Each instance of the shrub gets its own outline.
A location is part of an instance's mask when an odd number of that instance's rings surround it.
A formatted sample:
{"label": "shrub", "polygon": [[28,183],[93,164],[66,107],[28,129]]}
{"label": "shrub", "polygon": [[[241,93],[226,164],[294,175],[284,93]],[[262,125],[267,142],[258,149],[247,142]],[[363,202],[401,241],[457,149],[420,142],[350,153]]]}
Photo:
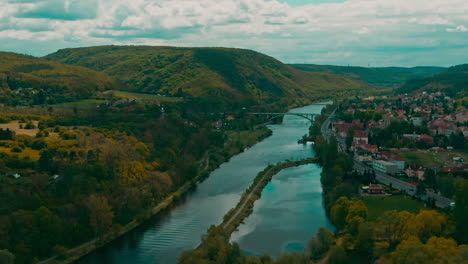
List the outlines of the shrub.
{"label": "shrub", "polygon": [[16,147],[12,148],[11,152],[20,153],[23,151],[20,147]]}

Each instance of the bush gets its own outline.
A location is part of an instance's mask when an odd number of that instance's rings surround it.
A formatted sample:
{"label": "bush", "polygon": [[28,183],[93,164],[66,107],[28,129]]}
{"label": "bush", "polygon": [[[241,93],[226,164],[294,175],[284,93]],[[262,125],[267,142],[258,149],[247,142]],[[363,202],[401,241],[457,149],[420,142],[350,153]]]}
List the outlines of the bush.
{"label": "bush", "polygon": [[47,144],[45,140],[41,139],[38,139],[34,140],[31,146],[32,149],[36,150],[40,150],[47,147]]}
{"label": "bush", "polygon": [[20,147],[16,147],[12,148],[11,152],[20,153],[23,151]]}
{"label": "bush", "polygon": [[24,129],[35,129],[36,128],[34,124],[32,122],[28,122],[24,127]]}

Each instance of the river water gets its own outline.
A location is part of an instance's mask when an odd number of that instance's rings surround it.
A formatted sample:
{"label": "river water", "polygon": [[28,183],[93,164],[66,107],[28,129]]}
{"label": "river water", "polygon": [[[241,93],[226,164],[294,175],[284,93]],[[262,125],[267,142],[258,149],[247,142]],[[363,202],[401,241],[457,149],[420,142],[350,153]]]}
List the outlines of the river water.
{"label": "river water", "polygon": [[[118,239],[78,261],[79,264],[169,264],[176,263],[179,255],[185,250],[195,248],[199,243],[201,237],[211,225],[221,223],[224,215],[237,204],[242,194],[251,184],[256,175],[268,165],[289,160],[298,160],[314,156],[311,145],[297,144],[297,140],[307,133],[311,122],[298,116],[285,116],[283,124],[270,126],[273,135],[223,164],[210,175],[208,179],[198,185],[196,190],[187,195],[185,200],[163,214],[158,216]],[[317,230],[319,226],[330,226],[323,208],[320,181],[320,168],[315,165],[305,165],[300,167],[290,168],[279,173],[265,189],[260,200],[256,202],[253,214],[245,220],[245,225],[241,225],[238,232],[233,233],[232,239],[240,244],[242,249],[254,254],[268,253],[274,255],[288,251],[301,251],[304,245]],[[291,112],[306,113],[319,113],[325,105],[312,105],[291,110]]]}

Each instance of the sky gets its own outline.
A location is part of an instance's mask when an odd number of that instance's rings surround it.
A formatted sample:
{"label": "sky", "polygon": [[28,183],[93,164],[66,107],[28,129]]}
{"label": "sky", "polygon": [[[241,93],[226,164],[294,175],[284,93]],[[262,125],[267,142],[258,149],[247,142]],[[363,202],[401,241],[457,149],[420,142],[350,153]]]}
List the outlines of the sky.
{"label": "sky", "polygon": [[0,50],[28,54],[36,56],[43,56],[63,48],[103,45],[144,45],[230,47],[251,49],[267,54],[287,63],[300,63],[369,66],[413,66],[422,65],[447,66],[468,63],[468,0],[228,0],[0,0]]}

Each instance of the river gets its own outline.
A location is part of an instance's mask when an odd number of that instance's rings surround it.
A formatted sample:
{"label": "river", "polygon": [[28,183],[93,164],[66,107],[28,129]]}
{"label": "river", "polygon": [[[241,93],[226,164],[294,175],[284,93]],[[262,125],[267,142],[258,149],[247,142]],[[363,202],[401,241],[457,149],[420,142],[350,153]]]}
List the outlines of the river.
{"label": "river", "polygon": [[[156,217],[77,262],[79,264],[99,264],[103,263],[116,264],[167,264],[176,263],[181,252],[196,247],[199,243],[201,237],[211,225],[221,223],[224,215],[237,204],[242,194],[251,184],[256,175],[268,165],[289,160],[300,160],[314,155],[310,145],[297,144],[297,140],[307,133],[311,122],[298,116],[284,116],[283,124],[270,126],[273,135],[223,164],[210,174],[209,178],[198,185],[195,191],[188,194],[183,201],[170,210]],[[276,256],[279,252],[301,250],[306,241],[314,234],[319,226],[329,226],[322,204],[320,181],[320,169],[315,165],[306,165],[295,168],[291,168],[279,173],[263,192],[262,198],[256,202],[253,213],[232,237],[245,250],[254,254],[267,253]],[[312,105],[295,109],[290,112],[319,113],[325,105]],[[285,210],[280,212],[274,208]],[[265,246],[256,246],[261,243]]]}

